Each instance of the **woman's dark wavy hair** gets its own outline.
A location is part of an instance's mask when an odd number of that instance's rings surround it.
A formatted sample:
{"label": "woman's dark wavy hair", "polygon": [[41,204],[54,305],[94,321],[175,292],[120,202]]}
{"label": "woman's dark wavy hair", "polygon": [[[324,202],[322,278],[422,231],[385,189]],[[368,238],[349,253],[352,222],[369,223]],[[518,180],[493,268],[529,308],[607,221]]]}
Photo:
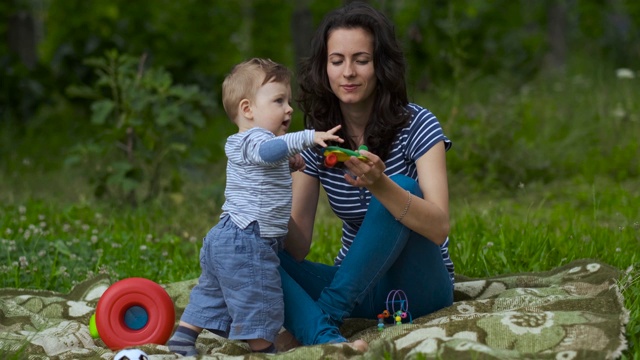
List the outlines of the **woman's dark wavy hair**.
{"label": "woman's dark wavy hair", "polygon": [[405,78],[405,58],[395,35],[394,25],[385,15],[365,3],[353,2],[333,11],[326,16],[316,31],[311,43],[311,55],[301,61],[298,75],[299,91],[296,99],[304,115],[305,127],[325,131],[339,124],[343,125],[338,135],[346,140],[342,147],[355,149],[357,144],[346,135],[346,127],[340,110],[339,101],[330,88],[327,72],[327,41],[331,32],[337,29],[350,29],[361,28],[372,34],[374,39],[373,61],[377,82],[373,112],[364,133],[364,141],[371,151],[385,160],[390,152],[391,145],[398,131],[407,124],[411,115],[406,108],[408,101]]}

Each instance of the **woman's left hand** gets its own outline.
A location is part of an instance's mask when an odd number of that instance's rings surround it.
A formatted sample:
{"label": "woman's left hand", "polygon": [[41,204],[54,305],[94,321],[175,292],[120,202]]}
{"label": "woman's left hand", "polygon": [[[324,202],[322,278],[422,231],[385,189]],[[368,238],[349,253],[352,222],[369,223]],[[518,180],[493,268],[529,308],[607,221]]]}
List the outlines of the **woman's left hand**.
{"label": "woman's left hand", "polygon": [[344,162],[345,166],[349,171],[345,174],[345,178],[348,183],[354,186],[361,187],[367,187],[378,181],[383,174],[386,166],[382,160],[377,155],[365,150],[360,150],[359,153],[368,159],[358,159],[357,157],[353,156]]}

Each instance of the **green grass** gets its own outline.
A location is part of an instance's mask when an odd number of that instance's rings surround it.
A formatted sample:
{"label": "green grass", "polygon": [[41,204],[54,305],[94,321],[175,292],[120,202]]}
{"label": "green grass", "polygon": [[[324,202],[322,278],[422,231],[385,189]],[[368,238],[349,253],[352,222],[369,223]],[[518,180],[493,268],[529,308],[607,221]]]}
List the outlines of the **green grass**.
{"label": "green grass", "polygon": [[[451,253],[457,272],[468,276],[481,277],[515,272],[547,270],[580,258],[592,258],[604,261],[622,270],[636,266],[621,283],[626,306],[632,313],[627,329],[631,348],[625,356],[636,359],[639,355],[640,329],[640,273],[637,269],[640,264],[640,189],[634,181],[620,183],[603,178],[593,182],[574,180],[545,184],[529,184],[510,192],[497,190],[492,193],[457,195],[455,180],[452,187],[451,206]],[[218,209],[194,195],[177,203],[175,199],[167,198],[155,204],[130,210],[116,209],[90,201],[46,201],[33,196],[22,200],[14,195],[0,199],[0,247],[4,248],[0,269],[0,287],[33,288],[67,291],[75,284],[97,273],[108,273],[116,279],[139,275],[163,283],[195,278],[199,275],[198,254],[201,238],[215,221]],[[339,246],[340,225],[324,204],[319,212],[310,259],[330,264]],[[190,185],[192,193],[206,194],[211,191],[205,183]],[[74,186],[76,194],[82,191],[82,185]]]}
{"label": "green grass", "polygon": [[[459,274],[481,277],[518,272],[547,270],[581,258],[599,259],[629,273],[619,281],[631,317],[626,331],[630,346],[623,358],[640,359],[640,161],[640,106],[631,95],[640,91],[639,79],[615,79],[614,72],[600,69],[556,78],[541,78],[515,89],[505,79],[483,79],[421,96],[415,101],[428,106],[441,120],[446,133],[455,143],[448,156],[451,207],[451,255]],[[28,125],[16,131],[5,121],[0,127],[0,287],[48,289],[63,292],[95,273],[108,273],[116,279],[139,275],[164,284],[199,276],[198,253],[202,237],[217,220],[223,198],[222,164],[189,170],[183,193],[166,195],[135,209],[119,208],[95,200],[85,178],[91,168],[71,169],[60,167],[68,147],[79,136],[90,136],[91,130],[78,125],[78,115],[63,106],[47,109]],[[323,201],[317,218],[310,260],[331,263],[339,247],[340,224]],[[200,134],[198,144],[220,142],[214,127]]]}

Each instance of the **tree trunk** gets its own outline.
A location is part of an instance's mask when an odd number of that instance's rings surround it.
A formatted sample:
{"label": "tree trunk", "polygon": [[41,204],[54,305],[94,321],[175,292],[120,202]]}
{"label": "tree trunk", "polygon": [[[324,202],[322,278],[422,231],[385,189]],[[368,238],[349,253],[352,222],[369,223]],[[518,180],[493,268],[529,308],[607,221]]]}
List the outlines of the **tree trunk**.
{"label": "tree trunk", "polygon": [[296,72],[297,72],[300,59],[310,55],[310,43],[314,30],[313,17],[309,6],[311,2],[308,0],[297,0],[295,3],[292,15],[291,27],[296,68]]}
{"label": "tree trunk", "polygon": [[557,1],[553,0],[548,3],[547,16],[548,21],[547,26],[547,41],[549,45],[549,50],[546,56],[546,68],[553,71],[561,70],[560,71],[564,70],[566,64],[567,48],[567,27],[568,23],[567,12],[567,6],[565,1]]}
{"label": "tree trunk", "polygon": [[9,21],[7,34],[8,36],[8,46],[11,51],[17,54],[22,63],[30,70],[34,69],[37,63],[36,40],[35,22],[31,14],[24,11],[20,11],[10,16]]}

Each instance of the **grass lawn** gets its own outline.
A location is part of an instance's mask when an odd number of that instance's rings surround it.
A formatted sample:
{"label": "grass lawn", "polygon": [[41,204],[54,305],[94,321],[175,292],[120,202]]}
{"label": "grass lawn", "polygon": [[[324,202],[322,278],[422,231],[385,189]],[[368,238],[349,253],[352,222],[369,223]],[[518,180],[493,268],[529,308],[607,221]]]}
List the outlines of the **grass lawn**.
{"label": "grass lawn", "polygon": [[[168,197],[149,205],[127,210],[115,209],[88,199],[80,183],[68,178],[69,173],[48,175],[47,189],[35,187],[26,180],[3,182],[0,200],[0,246],[4,249],[0,263],[0,287],[33,288],[67,291],[76,283],[96,273],[109,273],[116,279],[134,276],[145,277],[161,283],[173,282],[197,277],[199,273],[197,257],[202,236],[216,220],[220,205],[206,199],[218,197],[210,184],[198,183],[190,184],[188,194],[180,198]],[[475,194],[463,190],[464,184],[451,181],[451,254],[459,274],[478,277],[517,272],[547,270],[578,258],[592,258],[602,260],[623,270],[636,266],[622,283],[626,306],[631,312],[631,320],[627,327],[630,348],[625,354],[625,358],[638,358],[640,351],[637,345],[640,340],[640,287],[638,266],[640,253],[640,190],[635,182],[618,183],[605,178],[592,182],[569,180],[544,185],[524,183],[511,191],[505,190]],[[320,211],[310,259],[330,263],[338,248],[339,223],[325,205]],[[33,177],[38,183],[43,178]]]}

